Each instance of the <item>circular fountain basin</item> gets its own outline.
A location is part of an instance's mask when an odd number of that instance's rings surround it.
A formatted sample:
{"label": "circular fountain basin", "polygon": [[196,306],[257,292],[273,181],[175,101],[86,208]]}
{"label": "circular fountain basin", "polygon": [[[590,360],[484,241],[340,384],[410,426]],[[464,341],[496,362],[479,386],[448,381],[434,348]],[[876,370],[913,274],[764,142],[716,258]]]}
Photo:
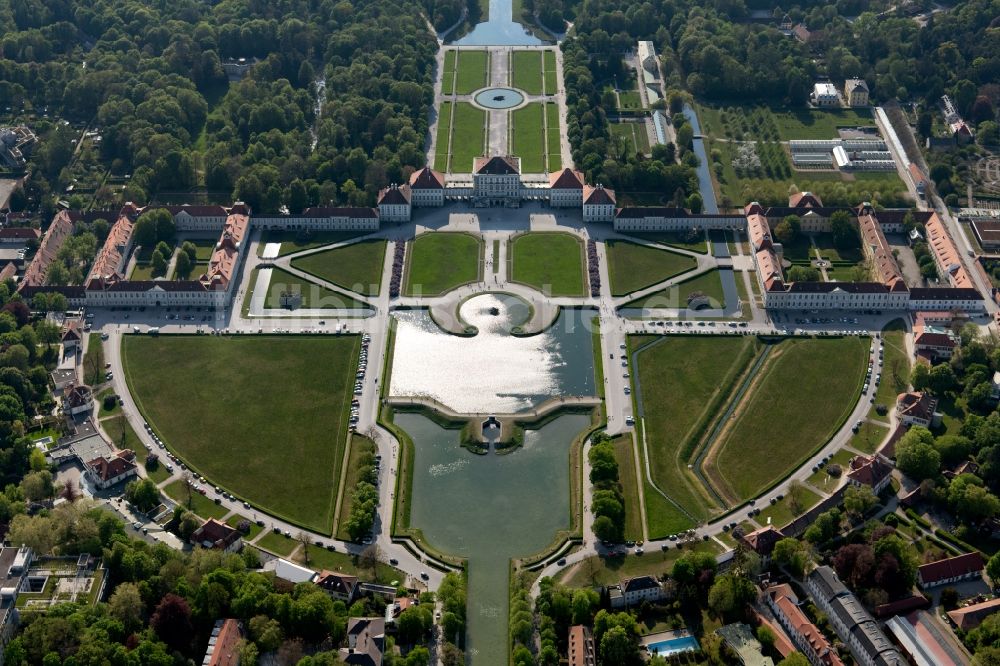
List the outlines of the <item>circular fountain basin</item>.
{"label": "circular fountain basin", "polygon": [[519,106],[523,103],[525,98],[523,93],[511,88],[487,88],[479,92],[473,97],[476,104],[484,108],[491,109],[507,109]]}

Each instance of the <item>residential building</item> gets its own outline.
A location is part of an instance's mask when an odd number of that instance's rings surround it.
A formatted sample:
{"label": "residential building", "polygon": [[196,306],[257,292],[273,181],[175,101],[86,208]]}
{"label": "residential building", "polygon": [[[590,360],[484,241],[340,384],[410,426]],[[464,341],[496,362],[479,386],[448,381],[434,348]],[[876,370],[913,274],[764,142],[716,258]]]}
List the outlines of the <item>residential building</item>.
{"label": "residential building", "polygon": [[596,666],[597,663],[595,645],[592,633],[589,627],[582,625],[575,625],[570,627],[568,637],[568,646],[567,650],[569,666]]}
{"label": "residential building", "polygon": [[602,184],[595,186],[584,186],[582,193],[583,205],[583,222],[615,222],[615,230],[619,230],[616,213],[616,198],[614,190],[606,189]]}
{"label": "residential building", "polygon": [[1000,598],[995,598],[990,600],[956,609],[952,611],[947,612],[948,617],[955,625],[959,629],[967,632],[979,626],[985,618],[997,612],[1000,612]]}
{"label": "residential building", "polygon": [[98,490],[103,490],[134,477],[138,475],[134,452],[128,449],[123,449],[110,456],[100,456],[85,462],[85,474]]}
{"label": "residential building", "polygon": [[648,575],[621,580],[617,588],[619,595],[612,595],[612,606],[628,608],[640,604],[644,601],[656,602],[664,599],[664,592],[662,584],[655,577]]}
{"label": "residential building", "polygon": [[925,231],[928,246],[931,250],[941,280],[947,280],[952,287],[961,288],[975,288],[974,282],[965,267],[959,250],[939,217],[935,214],[925,223]]}
{"label": "residential building", "polygon": [[478,207],[487,207],[498,206],[515,207],[519,206],[521,201],[520,158],[515,156],[483,156],[475,158],[473,166],[473,191],[472,200],[474,205]]}
{"label": "residential building", "polygon": [[242,637],[242,628],[238,620],[230,618],[217,620],[211,633],[206,653],[203,659],[202,666],[240,666],[240,652]]}
{"label": "residential building", "polygon": [[63,410],[69,417],[73,417],[92,412],[94,407],[94,401],[92,392],[89,386],[80,385],[70,388],[65,394],[62,401]]}
{"label": "residential building", "polygon": [[380,221],[403,222],[410,222],[411,212],[411,191],[409,185],[397,185],[393,184],[381,190],[378,195],[377,203]]}
{"label": "residential building", "polygon": [[579,171],[567,168],[550,175],[549,198],[550,205],[554,207],[573,207],[578,208],[583,205],[584,175]]}
{"label": "residential building", "polygon": [[814,84],[811,101],[814,105],[822,107],[831,107],[840,106],[840,99],[836,88],[832,83],[826,82],[819,82]]}
{"label": "residential building", "polygon": [[41,236],[41,232],[37,229],[32,227],[8,227],[0,227],[0,245],[23,245],[31,240],[39,240]]}
{"label": "residential building", "polygon": [[31,549],[23,545],[19,547],[3,546],[0,550],[0,666],[3,666],[3,657],[6,647],[12,638],[20,622],[20,615],[16,605],[18,593],[24,584],[27,573],[33,559],[33,553]]}
{"label": "residential building", "polygon": [[[224,224],[229,213],[228,209],[220,205],[198,205],[185,204],[163,206],[173,217],[177,231],[202,231],[218,233]],[[240,205],[241,201],[235,204]]]}
{"label": "residential building", "polygon": [[777,542],[786,537],[780,530],[771,525],[766,526],[739,537],[738,541],[750,550],[756,553],[761,559],[762,565],[766,566],[770,559],[770,556]]}
{"label": "residential building", "polygon": [[906,662],[894,647],[868,612],[854,594],[843,585],[831,567],[827,566],[819,566],[806,576],[806,587],[818,607],[825,612],[841,640],[848,646],[857,663],[863,666],[905,666]]}
{"label": "residential building", "polygon": [[917,569],[918,584],[924,589],[966,580],[971,580],[981,578],[985,563],[982,556],[977,550],[973,552],[964,554],[921,565]]}
{"label": "residential building", "polygon": [[638,60],[642,68],[656,79],[659,75],[659,68],[655,48],[651,41],[639,41],[637,51]]}
{"label": "residential building", "polygon": [[906,283],[901,270],[897,263],[874,210],[870,203],[864,202],[859,210],[857,218],[862,241],[862,249],[865,257],[869,260],[874,280],[882,284],[890,291],[907,291]]}
{"label": "residential building", "polygon": [[62,327],[61,340],[64,355],[77,350],[81,346],[82,340],[81,321],[75,318],[65,320]]}
{"label": "residential building", "polygon": [[273,571],[276,577],[285,580],[294,584],[305,582],[313,582],[318,578],[319,574],[312,570],[289,561],[282,558],[276,558],[265,563],[262,568],[266,571]]}
{"label": "residential building", "polygon": [[799,601],[791,587],[787,583],[767,588],[764,592],[764,600],[794,644],[809,661],[812,666],[843,666],[843,663],[831,644],[818,628],[809,620],[799,607]]}
{"label": "residential building", "polygon": [[984,250],[994,250],[1000,248],[1000,221],[980,219],[972,219],[970,224],[977,240]]}
{"label": "residential building", "polygon": [[735,623],[720,627],[716,632],[737,656],[742,666],[773,666],[773,660],[769,657],[763,655],[761,643],[756,639],[749,626],[743,623]]}
{"label": "residential building", "polygon": [[844,90],[844,97],[848,105],[853,107],[862,106],[867,106],[869,103],[869,89],[864,79],[850,78],[845,81]]}
{"label": "residential building", "polygon": [[918,318],[913,327],[913,343],[916,356],[926,357],[931,362],[950,359],[956,348],[960,346],[960,338],[952,329],[926,323]]}
{"label": "residential building", "polygon": [[56,257],[63,244],[73,234],[74,222],[71,212],[64,210],[56,214],[43,236],[38,249],[25,271],[19,283],[19,289],[28,286],[40,286],[45,284],[45,278],[49,267]]}
{"label": "residential building", "polygon": [[125,265],[132,245],[134,222],[138,215],[138,209],[130,204],[126,204],[122,209],[115,223],[110,227],[108,236],[93,262],[89,273],[88,280],[96,279],[113,280],[124,278]]}
{"label": "residential building", "polygon": [[11,169],[23,169],[26,163],[27,156],[37,142],[37,137],[30,129],[24,126],[0,127],[0,162]]}
{"label": "residential building", "polygon": [[242,534],[235,528],[214,518],[209,518],[190,536],[190,543],[208,549],[219,550],[232,553],[239,552],[243,546]]}
{"label": "residential building", "polygon": [[409,181],[411,192],[411,202],[413,206],[443,206],[445,202],[445,190],[446,182],[444,174],[425,167],[411,174]]}
{"label": "residential building", "polygon": [[917,425],[929,428],[938,423],[941,416],[936,410],[938,399],[923,392],[916,391],[901,393],[897,398],[896,411],[900,421],[905,426]]}
{"label": "residential building", "polygon": [[348,619],[347,632],[348,647],[340,649],[339,656],[345,664],[360,666],[381,666],[385,647],[385,623],[384,618],[374,618],[370,617],[362,618],[353,617]]}
{"label": "residential building", "polygon": [[875,494],[880,493],[891,482],[891,474],[893,467],[890,461],[879,454],[875,454],[868,456],[859,455],[851,458],[847,475],[848,482],[856,486],[869,486]]}
{"label": "residential building", "polygon": [[356,576],[351,576],[327,570],[323,570],[314,581],[316,585],[325,591],[336,600],[340,600],[348,604],[354,600],[358,591],[358,580]]}

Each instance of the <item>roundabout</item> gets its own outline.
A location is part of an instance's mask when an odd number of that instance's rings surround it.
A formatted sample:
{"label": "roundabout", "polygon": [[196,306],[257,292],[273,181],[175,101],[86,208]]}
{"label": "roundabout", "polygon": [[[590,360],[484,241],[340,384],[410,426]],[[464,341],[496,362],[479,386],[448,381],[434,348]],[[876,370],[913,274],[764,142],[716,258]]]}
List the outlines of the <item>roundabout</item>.
{"label": "roundabout", "polygon": [[489,87],[476,92],[473,96],[473,101],[475,105],[488,110],[501,110],[518,108],[524,104],[526,100],[526,95],[522,92],[512,88],[500,87]]}

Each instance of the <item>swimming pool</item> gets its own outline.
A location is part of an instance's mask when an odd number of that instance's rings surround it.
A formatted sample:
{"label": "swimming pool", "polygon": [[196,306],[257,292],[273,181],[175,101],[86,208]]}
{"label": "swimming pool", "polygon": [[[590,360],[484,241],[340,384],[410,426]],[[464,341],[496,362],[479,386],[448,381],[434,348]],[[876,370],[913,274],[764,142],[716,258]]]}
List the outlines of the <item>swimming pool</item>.
{"label": "swimming pool", "polygon": [[647,644],[646,647],[650,654],[658,654],[661,656],[668,656],[690,651],[696,651],[700,649],[698,641],[692,636],[684,636]]}

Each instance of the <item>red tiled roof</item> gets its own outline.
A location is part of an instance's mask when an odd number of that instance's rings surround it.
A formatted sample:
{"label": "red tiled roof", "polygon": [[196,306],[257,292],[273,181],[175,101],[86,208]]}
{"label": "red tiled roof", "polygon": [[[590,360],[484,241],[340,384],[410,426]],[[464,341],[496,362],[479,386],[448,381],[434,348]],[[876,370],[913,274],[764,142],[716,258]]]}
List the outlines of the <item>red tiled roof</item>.
{"label": "red tiled roof", "polygon": [[410,187],[405,184],[401,186],[392,186],[384,188],[378,193],[378,205],[405,205],[410,203]]}
{"label": "red tiled roof", "polygon": [[743,536],[742,541],[752,550],[758,554],[764,556],[769,556],[773,550],[776,543],[786,536],[772,525],[768,525]]}
{"label": "red tiled roof", "polygon": [[121,455],[124,451],[123,450],[109,460],[102,456],[88,462],[86,466],[92,469],[102,481],[107,481],[123,474],[136,467],[135,464]]}
{"label": "red tiled roof", "polygon": [[425,166],[424,168],[411,174],[409,184],[412,189],[443,189],[445,186],[445,179],[444,175]]}
{"label": "red tiled roof", "polygon": [[954,622],[956,626],[964,631],[968,631],[978,626],[988,616],[1000,611],[1000,598],[996,598],[981,603],[968,606],[947,612],[948,617]]}
{"label": "red tiled roof", "polygon": [[191,543],[196,544],[210,543],[212,548],[221,549],[226,549],[241,537],[240,532],[234,528],[214,518],[210,518],[190,536]]}
{"label": "red tiled roof", "polygon": [[798,600],[790,586],[786,584],[769,587],[764,593],[771,597],[773,601],[794,631],[801,635],[820,659],[821,663],[831,666],[842,666],[843,662],[839,658],[829,642],[816,626],[810,622],[797,605]]}
{"label": "red tiled roof", "polygon": [[110,229],[108,236],[93,263],[90,273],[90,278],[106,278],[112,276],[122,277],[117,272],[132,235],[134,223],[124,208],[115,223]]}
{"label": "red tiled roof", "polygon": [[616,201],[614,190],[607,189],[600,185],[596,186],[585,185],[583,188],[583,201],[584,205],[614,205]]}
{"label": "red tiled roof", "polygon": [[900,414],[904,416],[909,416],[913,418],[926,421],[930,421],[933,417],[934,412],[938,403],[937,399],[922,392],[907,392],[899,395],[897,399],[897,408]]}
{"label": "red tiled roof", "polygon": [[226,217],[229,213],[222,205],[198,205],[185,204],[181,205],[175,205],[161,206],[170,212],[173,217],[181,212],[185,212],[193,217]]}
{"label": "red tiled roof", "polygon": [[852,480],[861,484],[873,487],[891,474],[892,466],[877,454],[870,456],[855,456],[850,461],[850,470],[847,476]]}
{"label": "red tiled roof", "polygon": [[5,227],[0,229],[0,239],[10,239],[25,240],[36,239],[40,237],[40,230],[30,227]]}
{"label": "red tiled roof", "polygon": [[925,584],[935,583],[942,580],[966,575],[983,570],[985,564],[980,553],[976,551],[926,564],[918,566],[918,577]]}
{"label": "red tiled roof", "polygon": [[582,189],[584,184],[584,178],[582,172],[565,168],[560,171],[550,175],[550,189]]}
{"label": "red tiled roof", "polygon": [[205,666],[238,666],[240,662],[240,642],[242,638],[238,621],[230,618],[224,621],[211,650],[211,656]]}
{"label": "red tiled roof", "polygon": [[74,224],[70,212],[64,210],[56,214],[48,228],[34,257],[26,269],[19,285],[20,288],[45,284],[45,276],[49,266],[66,240],[72,233]]}
{"label": "red tiled roof", "polygon": [[357,577],[326,570],[322,570],[315,582],[316,585],[328,591],[350,596],[353,592],[356,586],[358,581]]}
{"label": "red tiled roof", "polygon": [[975,288],[974,283],[963,265],[960,252],[938,216],[934,214],[925,225],[925,231],[928,245],[937,258],[938,262],[950,276],[953,286],[961,288]]}
{"label": "red tiled roof", "polygon": [[867,245],[871,257],[876,279],[887,286],[892,291],[906,291],[905,280],[899,267],[895,260],[890,246],[882,231],[881,227],[873,209],[869,207],[864,207],[858,217],[858,222],[863,242]]}
{"label": "red tiled roof", "polygon": [[791,194],[789,198],[789,206],[795,208],[822,208],[823,206],[821,201],[818,196],[817,196],[808,191]]}
{"label": "red tiled roof", "polygon": [[478,174],[499,175],[511,175],[520,173],[520,158],[512,156],[495,156],[491,157],[476,157],[474,164],[474,173]]}

